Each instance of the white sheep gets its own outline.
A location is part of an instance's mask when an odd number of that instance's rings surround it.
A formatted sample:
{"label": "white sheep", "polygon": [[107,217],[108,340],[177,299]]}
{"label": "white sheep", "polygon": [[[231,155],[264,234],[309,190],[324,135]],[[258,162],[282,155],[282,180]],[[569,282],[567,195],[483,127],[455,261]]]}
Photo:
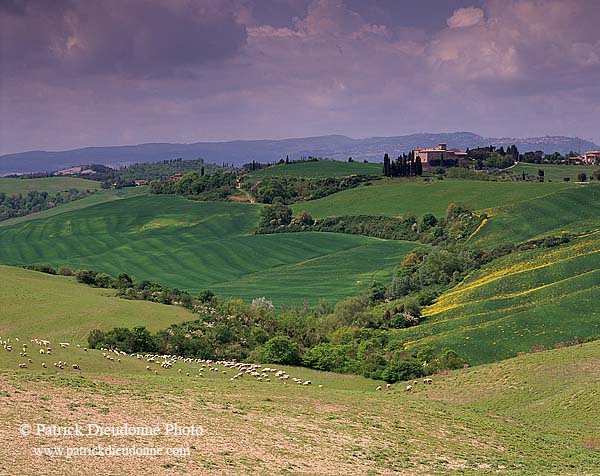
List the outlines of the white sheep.
{"label": "white sheep", "polygon": [[405,390],[408,392],[412,391],[413,389],[412,385],[407,385]]}

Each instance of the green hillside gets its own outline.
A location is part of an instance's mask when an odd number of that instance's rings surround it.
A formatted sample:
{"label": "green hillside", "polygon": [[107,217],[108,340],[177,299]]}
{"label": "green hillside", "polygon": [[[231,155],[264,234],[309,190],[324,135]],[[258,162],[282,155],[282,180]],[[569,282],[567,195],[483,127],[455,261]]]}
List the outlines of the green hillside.
{"label": "green hillside", "polygon": [[584,172],[589,176],[600,168],[600,166],[594,165],[574,165],[552,164],[540,164],[520,163],[510,169],[513,173],[520,174],[523,172],[537,177],[540,169],[544,171],[545,180],[550,180],[554,182],[562,182],[565,177],[569,177],[570,181],[576,181],[579,173]]}
{"label": "green hillside", "polygon": [[409,347],[431,344],[454,349],[473,363],[489,362],[513,356],[540,344],[552,346],[556,343],[571,340],[575,335],[582,338],[600,334],[600,303],[597,298],[600,292],[600,230],[559,247],[512,254],[491,263],[468,277],[460,284],[444,294],[431,306],[424,310],[425,320],[418,326],[400,331],[400,335],[407,341]]}
{"label": "green hillside", "polygon": [[0,178],[0,192],[4,192],[8,195],[19,194],[25,194],[30,191],[51,192],[57,192],[70,189],[87,190],[96,190],[100,188],[100,183],[96,181],[71,177],[49,177],[47,178],[28,179],[6,178]]}
{"label": "green hillside", "polygon": [[[597,401],[600,390],[600,341],[584,345],[527,355],[497,363],[434,376],[432,385],[416,384],[411,393],[404,390],[406,382],[376,392],[377,382],[354,376],[346,376],[276,365],[292,376],[313,382],[310,386],[286,384],[275,378],[268,382],[247,376],[231,381],[236,371],[214,363],[218,371],[199,374],[200,363],[177,361],[171,369],[124,355],[108,360],[98,351],[58,347],[51,358],[32,352],[28,369],[18,369],[18,364],[28,361],[14,352],[0,354],[0,402],[4,424],[15,429],[25,421],[71,426],[85,421],[107,426],[198,425],[207,433],[201,437],[151,436],[147,437],[61,438],[61,445],[90,446],[88,442],[124,446],[191,447],[189,457],[154,456],[150,466],[147,458],[127,458],[127,474],[165,474],[167,468],[180,474],[277,475],[285,473],[322,474],[499,475],[503,476],[588,475],[597,474],[600,412]],[[5,474],[62,474],[99,472],[116,465],[113,458],[44,458],[33,456],[33,447],[47,446],[50,439],[33,435],[26,438],[7,438],[0,451],[0,470]],[[54,368],[51,362],[60,360],[79,364],[80,370]],[[38,333],[20,333],[21,340]],[[42,369],[41,362],[48,362],[48,369]],[[2,336],[14,340],[15,334]]]}
{"label": "green hillside", "polygon": [[124,271],[141,278],[196,292],[206,287],[223,294],[249,299],[264,296],[279,304],[310,302],[315,303],[322,299],[336,300],[360,292],[374,279],[387,280],[402,257],[414,247],[414,243],[381,240],[359,236],[323,233],[252,235],[260,210],[258,205],[216,202],[197,202],[173,196],[143,196],[104,203],[74,211],[0,228],[0,263],[19,265],[41,263],[96,269],[114,275]]}
{"label": "green hillside", "polygon": [[10,336],[70,341],[85,344],[89,331],[95,328],[108,329],[117,326],[130,326],[143,325],[156,330],[166,327],[172,323],[188,320],[193,316],[190,312],[180,307],[163,305],[142,301],[130,301],[115,297],[113,290],[93,288],[76,282],[75,278],[50,275],[8,266],[0,266],[0,310],[0,336]]}
{"label": "green hillside", "polygon": [[[60,445],[75,447],[103,444],[121,447],[190,447],[189,457],[159,456],[127,459],[127,474],[186,474],[227,475],[333,474],[494,475],[506,476],[589,475],[597,473],[600,424],[600,341],[528,355],[433,376],[433,385],[403,381],[391,386],[365,378],[266,363],[313,385],[299,385],[272,378],[232,378],[238,371],[215,363],[213,373],[194,361],[177,360],[169,370],[144,358],[113,354],[110,361],[97,350],[84,350],[86,334],[93,328],[144,325],[154,330],[194,316],[182,308],[116,298],[111,290],[91,288],[66,278],[0,265],[0,337],[15,347],[10,353],[0,346],[0,403],[3,425],[17,429],[25,422],[70,426],[90,422],[105,426],[198,425],[207,433],[201,437],[131,436],[51,439],[34,435],[7,439],[0,449],[0,474],[49,474],[98,473],[116,467],[115,459],[78,457],[37,457],[33,448]],[[513,356],[522,344],[531,345],[542,339],[570,340],[571,334],[600,324],[597,305],[600,231],[558,248],[505,257],[470,277],[426,311],[428,318],[419,326],[405,331],[413,346],[431,342],[456,348],[468,355],[471,347],[484,356],[499,350]],[[32,338],[51,339],[53,356],[40,354]],[[165,201],[161,206],[180,227],[196,204],[191,202],[189,212],[175,217]],[[123,229],[149,225],[140,218],[122,224]],[[167,227],[166,219],[155,216],[150,228]],[[104,204],[113,208],[150,196]],[[21,343],[29,343],[28,356],[20,356]],[[58,361],[69,362],[62,370],[52,365]],[[60,341],[71,342],[70,348],[60,348]],[[47,221],[43,219],[22,224],[30,226]],[[428,330],[429,336],[412,334]],[[245,214],[236,218],[244,225]],[[115,215],[115,223],[125,219]]]}
{"label": "green hillside", "polygon": [[460,201],[478,210],[550,195],[566,188],[573,188],[573,185],[562,184],[503,182],[491,182],[450,179],[426,183],[422,179],[414,180],[401,180],[383,180],[370,186],[364,186],[334,194],[321,199],[299,203],[294,206],[295,211],[306,209],[315,217],[350,215],[384,215],[395,216],[413,213],[419,216],[429,212],[438,216],[443,215],[449,203]]}
{"label": "green hillside", "polygon": [[494,208],[486,211],[490,217],[486,224],[469,241],[477,245],[490,248],[507,243],[513,243],[530,239],[546,234],[558,234],[562,232],[579,232],[597,229],[600,225],[600,185],[578,186],[560,190],[550,196],[545,196]]}
{"label": "green hillside", "polygon": [[256,171],[251,173],[248,178],[253,181],[268,177],[291,177],[314,178],[341,177],[352,175],[382,175],[382,164],[376,163],[348,162],[344,162],[333,160],[319,160],[277,165]]}
{"label": "green hillside", "polygon": [[100,190],[90,196],[60,205],[56,207],[38,212],[2,221],[0,221],[0,227],[5,226],[9,226],[17,223],[21,223],[33,220],[55,216],[64,213],[85,208],[101,203],[148,194],[148,187],[128,187],[128,188],[105,190]]}

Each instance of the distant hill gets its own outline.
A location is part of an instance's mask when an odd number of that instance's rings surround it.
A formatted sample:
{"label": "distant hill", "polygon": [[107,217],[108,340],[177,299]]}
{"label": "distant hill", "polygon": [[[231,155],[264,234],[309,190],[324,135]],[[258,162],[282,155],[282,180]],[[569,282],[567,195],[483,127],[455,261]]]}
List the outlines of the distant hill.
{"label": "distant hill", "polygon": [[199,142],[190,144],[154,143],[127,146],[91,147],[58,152],[32,151],[0,156],[0,174],[40,172],[56,170],[76,165],[94,163],[116,166],[142,162],[152,162],[175,158],[192,159],[203,157],[207,162],[240,165],[251,161],[272,162],[288,156],[293,160],[305,156],[327,157],[344,161],[350,156],[357,160],[381,161],[385,152],[393,156],[420,146],[432,146],[444,141],[451,148],[463,149],[486,145],[506,146],[514,144],[522,151],[539,150],[549,153],[557,151],[564,154],[570,151],[598,149],[598,144],[572,137],[552,136],[529,138],[486,138],[470,132],[450,133],[422,133],[402,136],[355,139],[340,135],[334,135],[276,140],[245,140],[225,142]]}

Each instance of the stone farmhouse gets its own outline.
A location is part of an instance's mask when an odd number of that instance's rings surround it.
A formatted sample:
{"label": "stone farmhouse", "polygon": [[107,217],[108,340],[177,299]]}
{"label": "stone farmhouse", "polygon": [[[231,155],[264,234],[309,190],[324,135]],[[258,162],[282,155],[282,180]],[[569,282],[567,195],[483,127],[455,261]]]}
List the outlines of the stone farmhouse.
{"label": "stone farmhouse", "polygon": [[466,159],[468,153],[459,151],[455,149],[447,149],[447,145],[444,143],[440,143],[437,147],[427,148],[414,148],[414,158],[420,158],[422,163],[434,166],[443,165],[455,165],[462,159]]}

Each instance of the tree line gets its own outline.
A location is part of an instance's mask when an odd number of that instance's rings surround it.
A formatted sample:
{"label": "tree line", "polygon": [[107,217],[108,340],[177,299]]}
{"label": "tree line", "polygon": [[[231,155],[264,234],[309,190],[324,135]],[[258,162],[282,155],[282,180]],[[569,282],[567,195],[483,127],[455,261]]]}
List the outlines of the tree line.
{"label": "tree line", "polygon": [[0,191],[0,221],[9,219],[52,208],[62,204],[83,198],[92,194],[94,191],[86,190],[69,189],[65,191],[52,194],[47,192],[31,191],[24,195],[20,193],[13,195],[9,195]]}
{"label": "tree line", "polygon": [[431,214],[426,214],[420,218],[413,214],[409,214],[401,217],[367,216],[368,215],[326,217],[315,220],[309,212],[305,210],[300,211],[294,216],[291,208],[279,200],[274,203],[263,208],[256,233],[260,234],[313,231],[342,233],[369,236],[384,239],[415,241],[429,244],[438,245],[448,242],[457,242],[464,241],[479,225],[486,215],[478,215],[469,207],[460,203],[452,203],[448,206],[446,215],[439,218]]}
{"label": "tree line", "polygon": [[385,152],[383,162],[383,175],[387,177],[398,177],[421,176],[423,172],[423,166],[420,157],[414,158],[414,152],[412,151],[399,157],[395,160],[390,160],[389,155]]}

